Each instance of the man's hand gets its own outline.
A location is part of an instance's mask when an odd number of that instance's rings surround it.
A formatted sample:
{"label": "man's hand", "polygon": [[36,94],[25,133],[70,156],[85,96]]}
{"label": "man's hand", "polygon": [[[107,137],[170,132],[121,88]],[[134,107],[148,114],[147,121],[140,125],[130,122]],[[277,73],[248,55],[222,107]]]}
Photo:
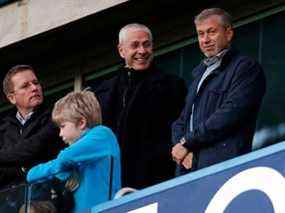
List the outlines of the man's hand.
{"label": "man's hand", "polygon": [[181,143],[176,144],[172,149],[172,153],[171,151],[172,157],[172,159],[178,164],[180,164],[185,157],[187,155],[188,151]]}
{"label": "man's hand", "polygon": [[191,169],[192,167],[193,157],[193,153],[191,152],[189,152],[184,159],[183,158],[182,165],[187,169]]}

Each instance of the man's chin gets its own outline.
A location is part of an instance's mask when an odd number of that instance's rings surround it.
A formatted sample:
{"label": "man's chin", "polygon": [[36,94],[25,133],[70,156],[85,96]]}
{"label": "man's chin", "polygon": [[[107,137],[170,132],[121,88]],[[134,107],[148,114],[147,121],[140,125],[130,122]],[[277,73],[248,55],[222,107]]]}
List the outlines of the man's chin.
{"label": "man's chin", "polygon": [[134,65],[133,68],[134,70],[139,71],[143,71],[149,68],[150,67],[150,63],[146,63],[148,64],[142,64]]}
{"label": "man's chin", "polygon": [[43,103],[43,100],[34,100],[31,104],[32,107],[35,108],[39,106]]}

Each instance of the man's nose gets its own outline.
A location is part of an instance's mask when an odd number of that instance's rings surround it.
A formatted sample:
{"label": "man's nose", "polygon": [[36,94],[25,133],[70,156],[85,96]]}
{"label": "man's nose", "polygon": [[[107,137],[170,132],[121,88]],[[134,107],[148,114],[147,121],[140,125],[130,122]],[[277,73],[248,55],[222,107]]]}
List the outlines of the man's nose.
{"label": "man's nose", "polygon": [[138,52],[141,53],[145,53],[146,52],[146,48],[142,45],[141,44],[138,48]]}
{"label": "man's nose", "polygon": [[39,87],[39,85],[34,83],[30,83],[30,89],[33,90],[37,90]]}
{"label": "man's nose", "polygon": [[209,37],[208,33],[205,33],[204,38],[203,39],[204,43],[208,43],[210,41],[210,37]]}

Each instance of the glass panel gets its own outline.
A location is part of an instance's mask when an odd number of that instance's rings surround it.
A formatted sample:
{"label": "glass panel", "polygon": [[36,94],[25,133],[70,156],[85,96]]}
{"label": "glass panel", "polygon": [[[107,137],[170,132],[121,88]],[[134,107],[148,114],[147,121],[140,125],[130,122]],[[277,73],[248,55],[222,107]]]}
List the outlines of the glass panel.
{"label": "glass panel", "polygon": [[196,66],[200,64],[201,61],[204,57],[199,48],[199,46],[198,42],[195,43],[185,47],[182,49],[183,53],[183,76],[184,78],[188,83],[192,81],[192,71]]}
{"label": "glass panel", "polygon": [[[83,161],[74,160],[73,165],[68,169],[55,174],[52,174],[55,164],[45,164],[43,168],[33,173],[33,177],[34,183],[29,185],[27,192],[28,205],[23,207],[28,209],[35,210],[32,212],[82,212],[95,205],[102,203],[111,199],[119,189],[120,185],[118,167],[119,160],[109,156],[107,157],[102,157],[99,159],[90,159]],[[89,180],[98,180],[93,182]]]}
{"label": "glass panel", "polygon": [[116,75],[117,73],[117,71],[115,71],[110,73],[109,73],[105,75],[98,77],[98,78],[86,81],[83,82],[83,89],[85,88],[89,88],[89,87],[93,90],[91,91],[97,90],[95,89],[99,87],[97,86],[100,86],[103,81],[110,79]]}
{"label": "glass panel", "polygon": [[[10,187],[6,189],[1,190],[0,193],[0,212],[14,213],[18,213],[21,209],[24,209],[23,204],[25,203],[26,185],[22,184],[24,185],[19,185]],[[24,212],[23,210],[20,212]]]}
{"label": "glass panel", "polygon": [[258,148],[279,142],[285,139],[285,124],[284,120],[285,116],[285,112],[284,108],[285,104],[285,89],[284,85],[285,79],[285,71],[284,73],[285,65],[284,55],[285,43],[282,41],[285,36],[285,31],[283,27],[285,16],[285,12],[283,12],[262,20],[261,35],[262,40],[260,50],[261,48],[261,59],[262,65],[266,74],[267,82],[267,90],[262,109],[260,113],[258,125],[260,129],[256,134],[254,140],[255,148]]}
{"label": "glass panel", "polygon": [[30,185],[28,193],[28,200],[29,200],[27,208],[33,212],[66,212],[70,212],[74,205],[73,193],[65,189],[65,182],[60,181],[59,179],[53,178],[54,179],[43,182]]}
{"label": "glass panel", "polygon": [[254,59],[258,60],[259,42],[260,37],[259,33],[260,29],[260,24],[259,22],[255,22],[250,24],[249,24],[236,28],[235,31],[233,42],[233,46],[237,48],[243,53],[254,58]]}
{"label": "glass panel", "polygon": [[263,111],[265,116],[262,118],[263,126],[274,126],[280,123],[284,123],[285,113],[284,107],[285,105],[285,89],[284,85],[285,77],[285,71],[284,73],[285,66],[284,53],[285,43],[282,42],[285,36],[285,30],[281,27],[283,24],[285,16],[285,13],[283,13],[278,15],[264,20],[263,28],[262,59],[262,64],[267,76],[267,93],[264,105]]}
{"label": "glass panel", "polygon": [[175,74],[178,75],[181,73],[182,73],[181,60],[181,50],[179,49],[165,54],[157,57],[154,60],[154,61],[158,68],[159,68],[165,73]]}

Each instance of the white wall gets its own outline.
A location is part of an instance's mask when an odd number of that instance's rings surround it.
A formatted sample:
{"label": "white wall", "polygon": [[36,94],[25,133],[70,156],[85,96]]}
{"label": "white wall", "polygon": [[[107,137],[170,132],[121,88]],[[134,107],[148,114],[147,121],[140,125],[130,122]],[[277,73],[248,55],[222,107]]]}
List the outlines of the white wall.
{"label": "white wall", "polygon": [[79,19],[86,16],[90,15],[119,4],[129,0],[21,0],[14,3],[12,3],[0,8],[0,48],[24,39],[49,30]]}

